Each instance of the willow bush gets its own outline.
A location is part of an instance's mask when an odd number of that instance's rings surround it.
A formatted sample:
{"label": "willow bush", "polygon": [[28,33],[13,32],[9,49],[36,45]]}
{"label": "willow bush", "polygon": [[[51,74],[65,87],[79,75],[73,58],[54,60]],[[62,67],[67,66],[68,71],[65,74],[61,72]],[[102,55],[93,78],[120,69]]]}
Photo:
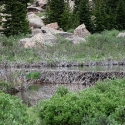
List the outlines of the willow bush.
{"label": "willow bush", "polygon": [[57,93],[49,100],[43,101],[40,106],[40,115],[43,125],[92,125],[112,125],[110,124],[116,125],[120,125],[125,124],[125,101],[124,97],[125,93],[125,79],[120,79],[116,80],[106,80],[103,84],[102,82],[98,82],[94,87],[83,90],[77,93],[66,93],[65,95],[61,96],[61,95]]}
{"label": "willow bush", "polygon": [[11,125],[9,124],[14,125],[35,125],[35,119],[34,122],[31,118],[30,120],[30,117],[27,112],[27,106],[21,103],[23,102],[16,97],[12,96],[11,96],[7,94],[1,92],[0,95],[0,125]]}

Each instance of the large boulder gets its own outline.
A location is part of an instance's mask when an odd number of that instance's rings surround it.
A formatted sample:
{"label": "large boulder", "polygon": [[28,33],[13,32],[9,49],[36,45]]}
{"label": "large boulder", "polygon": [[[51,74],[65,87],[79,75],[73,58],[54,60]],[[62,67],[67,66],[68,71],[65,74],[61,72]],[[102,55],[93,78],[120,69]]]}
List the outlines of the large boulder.
{"label": "large boulder", "polygon": [[38,47],[46,45],[50,45],[51,46],[57,42],[57,39],[54,35],[50,34],[36,33],[38,34],[36,34],[30,38],[26,38],[22,39],[19,41],[19,45],[24,47],[25,48],[26,48],[31,47],[29,48],[34,47]]}
{"label": "large boulder", "polygon": [[74,35],[76,35],[80,37],[84,37],[83,38],[91,34],[90,33],[88,30],[87,30],[85,25],[83,24],[81,25],[79,25],[74,31]]}
{"label": "large boulder", "polygon": [[34,47],[35,47],[39,44],[40,45],[44,44],[44,40],[42,36],[40,35],[42,34],[36,34],[36,35],[30,38],[26,38],[22,39],[19,41],[19,45],[24,47],[25,48],[31,47],[29,48]]}
{"label": "large boulder", "polygon": [[33,13],[29,13],[28,15],[28,19],[30,26],[30,27],[37,28],[42,28],[40,27],[44,26],[44,24],[40,17],[36,15]]}
{"label": "large boulder", "polygon": [[35,3],[37,7],[40,7],[45,9],[46,5],[48,2],[48,0],[36,0]]}
{"label": "large boulder", "polygon": [[[74,44],[77,44],[83,41],[84,41],[86,40],[82,37],[78,37],[80,36],[75,35],[72,33],[62,31],[53,29],[54,28],[49,28],[45,26],[46,27],[42,27],[41,30],[45,37],[48,37],[47,36],[47,35],[45,36],[45,34],[47,34],[49,35],[50,34],[54,35],[54,37],[55,35],[58,40],[57,43],[61,37],[62,38],[65,39]],[[33,31],[36,32],[40,32],[38,29],[37,31]]]}
{"label": "large boulder", "polygon": [[59,28],[59,26],[57,22],[53,23],[51,23],[46,25],[46,27],[55,29],[56,30],[60,29]]}
{"label": "large boulder", "polygon": [[121,33],[119,33],[117,37],[125,37],[125,32]]}
{"label": "large boulder", "polygon": [[37,28],[36,29],[32,29],[32,36],[36,35],[37,34],[42,33],[41,29]]}

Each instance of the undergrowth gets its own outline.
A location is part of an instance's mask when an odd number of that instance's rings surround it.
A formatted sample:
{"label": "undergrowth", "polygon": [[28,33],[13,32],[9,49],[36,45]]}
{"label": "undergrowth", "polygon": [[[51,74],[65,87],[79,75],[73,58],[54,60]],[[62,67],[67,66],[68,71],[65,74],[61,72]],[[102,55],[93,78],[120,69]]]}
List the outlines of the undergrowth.
{"label": "undergrowth", "polygon": [[115,80],[106,80],[106,82],[97,82],[97,84],[93,87],[81,91],[76,93],[67,92],[62,96],[59,92],[57,93],[49,100],[42,101],[39,105],[40,112],[40,116],[43,125],[124,125],[125,123],[125,101],[124,97],[125,93],[125,79],[119,79]]}
{"label": "undergrowth", "polygon": [[52,46],[45,46],[30,48],[24,48],[18,45],[19,38],[20,39],[26,37],[30,37],[29,35],[27,36],[22,36],[24,35],[6,38],[5,36],[1,35],[0,36],[1,45],[0,46],[0,62],[17,62],[15,63],[23,62],[32,63],[44,61],[42,62],[50,62],[63,61],[67,62],[74,61],[81,62],[96,61],[112,59],[113,60],[123,60],[125,56],[124,45],[125,47],[125,39],[117,36],[119,32],[120,31],[114,30],[111,31],[103,31],[102,33],[98,34],[96,33],[89,36],[85,38],[86,40],[86,42],[84,41],[78,44],[73,44],[67,40],[64,40],[66,39],[60,37],[58,43]]}

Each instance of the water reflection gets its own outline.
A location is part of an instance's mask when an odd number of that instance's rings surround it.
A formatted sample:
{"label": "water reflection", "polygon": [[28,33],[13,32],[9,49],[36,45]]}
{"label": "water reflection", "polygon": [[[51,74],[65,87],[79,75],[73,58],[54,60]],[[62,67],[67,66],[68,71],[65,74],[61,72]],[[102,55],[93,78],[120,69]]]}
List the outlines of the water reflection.
{"label": "water reflection", "polygon": [[18,96],[22,101],[23,99],[23,102],[31,106],[37,104],[39,100],[41,100],[51,98],[54,93],[55,95],[56,90],[59,86],[63,86],[68,88],[68,90],[72,92],[76,92],[76,91],[85,89],[86,87],[82,85],[76,84],[34,84],[33,86],[28,89],[28,90],[17,93],[16,96]]}

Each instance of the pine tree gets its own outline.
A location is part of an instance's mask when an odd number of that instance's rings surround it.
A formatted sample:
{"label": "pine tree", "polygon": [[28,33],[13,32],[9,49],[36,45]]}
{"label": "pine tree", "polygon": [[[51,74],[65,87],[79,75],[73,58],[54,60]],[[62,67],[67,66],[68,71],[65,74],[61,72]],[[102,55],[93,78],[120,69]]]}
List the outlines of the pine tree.
{"label": "pine tree", "polygon": [[47,23],[59,22],[58,23],[60,27],[61,25],[61,16],[64,11],[65,4],[64,0],[49,0],[48,3],[47,9],[46,13],[47,11],[46,17],[47,15]]}
{"label": "pine tree", "polygon": [[115,28],[116,24],[116,11],[117,5],[119,0],[105,0],[106,2],[106,12],[110,17],[109,22],[110,20],[110,24],[108,29],[110,30]]}
{"label": "pine tree", "polygon": [[29,24],[26,18],[27,12],[27,3],[31,1],[29,0],[4,0],[2,4],[3,4],[5,9],[2,10],[2,13],[6,15],[3,17],[7,20],[3,23],[2,28],[3,26],[3,31],[2,31],[6,36],[17,35],[23,33],[23,34],[27,34],[29,31]]}
{"label": "pine tree", "polygon": [[107,29],[108,23],[107,25],[108,22],[107,21],[109,17],[108,16],[106,12],[106,5],[104,1],[102,0],[98,0],[97,2],[96,0],[95,7],[95,13],[94,11],[95,19],[95,30],[96,32],[100,32],[106,29]]}
{"label": "pine tree", "polygon": [[116,29],[121,30],[125,30],[125,1],[123,0],[119,0],[118,5],[117,3],[116,14]]}
{"label": "pine tree", "polygon": [[61,16],[61,29],[62,27],[64,31],[68,31],[67,30],[76,28],[79,24],[79,19],[77,15],[73,13],[73,12],[69,6],[69,0],[66,1],[66,0],[65,1],[65,6],[64,11]]}
{"label": "pine tree", "polygon": [[90,9],[89,2],[88,0],[81,0],[79,4],[78,12],[80,24],[84,24],[83,23],[85,24],[87,29],[91,32],[93,32],[93,27],[91,17],[92,16],[91,13]]}
{"label": "pine tree", "polygon": [[[0,27],[2,24],[2,17],[1,13],[0,13]],[[0,12],[1,12],[1,8],[0,6]]]}
{"label": "pine tree", "polygon": [[81,0],[74,0],[74,8],[73,13],[75,13],[75,15],[78,11],[79,5],[81,4],[79,4]]}

